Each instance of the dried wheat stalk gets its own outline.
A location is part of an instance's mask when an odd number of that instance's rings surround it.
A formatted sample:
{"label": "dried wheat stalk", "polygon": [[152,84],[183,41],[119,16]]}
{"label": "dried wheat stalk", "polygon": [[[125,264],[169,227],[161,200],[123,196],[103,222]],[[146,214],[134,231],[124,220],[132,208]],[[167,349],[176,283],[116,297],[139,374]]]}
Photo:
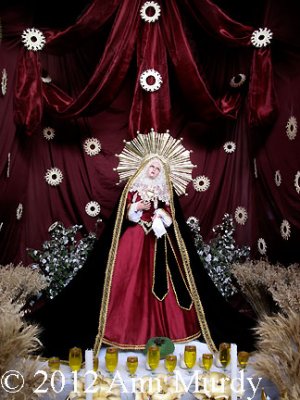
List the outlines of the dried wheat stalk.
{"label": "dried wheat stalk", "polygon": [[300,400],[300,314],[290,309],[284,314],[280,313],[273,316],[263,316],[256,329],[258,337],[257,346],[258,351],[253,362],[257,374],[269,378],[277,387],[282,399],[291,400]]}
{"label": "dried wheat stalk", "polygon": [[[18,358],[14,364],[14,369],[22,374],[24,381],[24,386],[16,394],[9,393],[0,387],[0,396],[1,400],[23,400],[25,399],[36,400],[43,396],[43,393],[39,393],[38,389],[43,390],[47,390],[47,397],[55,399],[57,395],[54,391],[52,386],[53,384],[54,388],[58,382],[58,377],[54,376],[52,379],[52,385],[51,384],[51,378],[52,376],[48,367],[41,364],[39,359]],[[9,382],[11,386],[16,386],[20,384],[20,380],[14,380],[14,377],[11,377]]]}
{"label": "dried wheat stalk", "polygon": [[[45,279],[36,271],[32,271],[29,267],[24,267],[20,264],[16,266],[10,264],[0,268],[0,372],[1,377],[6,371],[13,370],[19,371],[23,375],[25,384],[21,391],[14,394],[8,393],[2,388],[0,388],[0,399],[7,400],[36,399],[39,397],[32,391],[42,383],[43,376],[40,374],[35,375],[36,371],[42,368],[37,360],[29,362],[27,359],[29,355],[38,351],[41,347],[41,343],[38,338],[39,332],[38,326],[27,324],[24,318],[24,314],[22,310],[28,298],[37,293],[45,287]],[[49,379],[46,380],[44,386],[49,385],[50,374],[48,372]]]}
{"label": "dried wheat stalk", "polygon": [[262,314],[270,314],[274,310],[275,306],[283,311],[290,308],[300,313],[300,270],[298,265],[293,265],[286,267],[278,264],[273,265],[265,261],[261,260],[259,261],[249,261],[242,264],[233,264],[231,271],[249,302],[258,316]]}
{"label": "dried wheat stalk", "polygon": [[18,306],[8,303],[1,306],[0,321],[0,341],[1,345],[0,354],[0,374],[11,368],[11,366],[15,361],[16,357],[25,357],[39,349],[41,344],[38,338],[39,330],[37,326],[31,325],[27,325],[24,321],[20,312],[20,306]]}

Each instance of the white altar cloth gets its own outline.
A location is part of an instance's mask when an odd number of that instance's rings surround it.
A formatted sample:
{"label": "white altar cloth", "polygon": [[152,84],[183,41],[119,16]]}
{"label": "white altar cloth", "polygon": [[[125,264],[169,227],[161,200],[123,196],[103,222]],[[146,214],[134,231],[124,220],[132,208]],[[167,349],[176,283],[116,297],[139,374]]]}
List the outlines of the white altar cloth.
{"label": "white altar cloth", "polygon": [[[138,368],[136,374],[138,378],[143,376],[150,375],[150,371],[146,369],[146,357],[142,351],[128,351],[120,350],[117,370],[118,374],[118,379],[116,379],[116,384],[120,376],[122,380],[122,385],[124,384],[128,391],[123,391],[120,380],[120,387],[122,394],[122,399],[127,400],[133,400],[134,396],[131,391],[132,385],[132,381],[126,368],[126,361],[127,357],[133,355],[138,356],[139,362]],[[279,395],[274,385],[264,378],[258,377],[252,367],[248,366],[244,374],[244,393],[242,400],[261,400],[261,390],[263,387],[271,400],[279,400]],[[175,371],[179,374],[184,381],[187,387],[190,385],[190,390],[182,396],[182,400],[194,400],[195,398],[192,393],[192,379],[193,375],[189,375],[186,369],[180,367],[180,354],[183,354],[185,344],[176,344],[174,353],[178,358],[178,363]],[[72,372],[68,366],[62,364],[60,370],[64,377],[65,383],[62,391],[54,397],[57,400],[65,400],[69,392],[73,389]],[[200,366],[201,354],[209,352],[207,345],[196,340],[189,343],[196,346],[197,350],[197,361],[196,366],[192,370],[200,375],[203,371]],[[103,347],[99,354],[99,369],[104,376],[109,376],[105,369],[105,363],[104,359],[106,347]],[[155,371],[156,374],[165,374],[167,373],[164,367],[164,360],[161,360],[159,366]],[[210,371],[216,371],[223,372],[222,368],[218,367],[214,363]],[[42,398],[42,400],[49,400],[52,398],[46,394]],[[230,377],[230,364],[226,370],[226,374]],[[84,374],[84,368],[79,372],[79,376]],[[250,357],[250,362],[256,356]],[[254,395],[254,388],[256,390]]]}

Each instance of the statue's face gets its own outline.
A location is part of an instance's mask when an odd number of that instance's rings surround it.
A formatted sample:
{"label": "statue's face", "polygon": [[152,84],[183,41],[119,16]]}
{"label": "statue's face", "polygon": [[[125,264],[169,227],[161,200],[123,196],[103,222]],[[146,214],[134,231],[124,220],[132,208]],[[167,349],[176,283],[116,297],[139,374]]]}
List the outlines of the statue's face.
{"label": "statue's face", "polygon": [[161,170],[161,166],[160,162],[156,160],[152,160],[149,165],[148,170],[148,174],[149,178],[154,179],[160,174]]}

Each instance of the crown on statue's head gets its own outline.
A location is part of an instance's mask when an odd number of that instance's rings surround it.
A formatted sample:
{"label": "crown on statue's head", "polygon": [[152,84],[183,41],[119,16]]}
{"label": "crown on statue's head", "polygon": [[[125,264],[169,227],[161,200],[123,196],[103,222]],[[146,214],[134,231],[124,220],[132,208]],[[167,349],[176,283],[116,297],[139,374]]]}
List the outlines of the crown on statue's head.
{"label": "crown on statue's head", "polygon": [[190,159],[190,155],[192,151],[185,149],[182,143],[182,138],[178,140],[174,138],[169,134],[169,130],[163,133],[157,132],[152,128],[148,134],[141,134],[138,130],[137,137],[130,141],[124,141],[125,145],[121,153],[116,155],[119,159],[118,167],[114,170],[118,171],[120,181],[128,180],[137,172],[139,168],[152,158],[159,158],[165,166],[175,191],[179,195],[185,194],[187,185],[192,179],[192,170],[197,165],[193,165]]}

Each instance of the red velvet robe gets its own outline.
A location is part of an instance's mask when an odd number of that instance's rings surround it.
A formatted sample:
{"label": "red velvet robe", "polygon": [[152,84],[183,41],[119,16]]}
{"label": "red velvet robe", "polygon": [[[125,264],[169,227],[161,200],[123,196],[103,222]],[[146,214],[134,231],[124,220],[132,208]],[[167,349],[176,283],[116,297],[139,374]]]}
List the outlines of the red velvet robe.
{"label": "red velvet robe", "polygon": [[[142,348],[151,337],[158,336],[168,337],[174,341],[187,341],[200,336],[200,329],[194,306],[189,310],[183,309],[178,305],[170,279],[168,274],[169,288],[167,296],[161,301],[152,292],[153,283],[155,246],[156,240],[164,240],[156,238],[152,230],[147,234],[139,223],[134,223],[128,226],[120,238],[113,273],[103,342],[125,348]],[[152,220],[154,209],[152,201],[150,210],[143,211],[141,219],[148,222]],[[129,192],[127,200],[128,206],[132,201],[134,193]],[[169,208],[165,205],[164,209],[169,213]],[[138,195],[136,201],[141,200]]]}

